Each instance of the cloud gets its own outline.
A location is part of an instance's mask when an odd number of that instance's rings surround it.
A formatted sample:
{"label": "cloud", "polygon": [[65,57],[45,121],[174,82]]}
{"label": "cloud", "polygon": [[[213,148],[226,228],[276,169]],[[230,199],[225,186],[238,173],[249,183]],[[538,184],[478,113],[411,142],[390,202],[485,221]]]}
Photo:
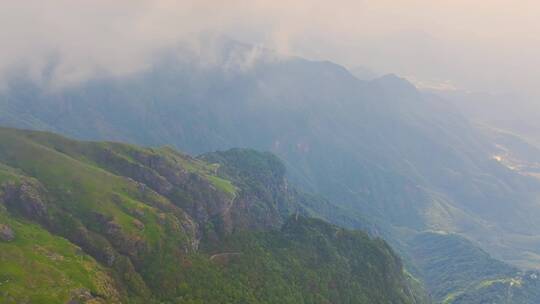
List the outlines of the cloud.
{"label": "cloud", "polygon": [[2,44],[0,51],[0,74],[4,75],[18,69],[26,69],[36,80],[43,76],[50,64],[54,61],[53,78],[65,82],[76,82],[100,73],[110,73],[116,75],[131,73],[145,67],[152,55],[165,48],[173,46],[180,41],[189,42],[195,33],[220,27],[231,22],[231,16],[219,12],[219,7],[212,6],[209,1],[196,2],[150,1],[125,0],[115,1],[84,1],[57,0],[31,1],[7,1],[0,3],[0,40]]}
{"label": "cloud", "polygon": [[[181,44],[197,46],[196,37],[199,32],[222,33],[239,40],[274,49],[282,53],[299,55],[315,59],[329,59],[349,66],[364,65],[381,72],[392,72],[429,82],[450,81],[458,87],[486,90],[513,90],[525,92],[532,96],[540,96],[536,78],[540,70],[540,62],[537,55],[540,51],[540,22],[536,15],[540,7],[537,1],[479,0],[361,0],[298,0],[294,1],[274,0],[197,0],[169,1],[117,0],[113,1],[95,0],[27,0],[23,1],[3,1],[0,5],[0,77],[6,77],[15,71],[25,70],[37,80],[48,77],[61,84],[75,83],[99,74],[125,75],[146,68],[158,51]],[[251,60],[257,57],[256,49],[251,55]]]}

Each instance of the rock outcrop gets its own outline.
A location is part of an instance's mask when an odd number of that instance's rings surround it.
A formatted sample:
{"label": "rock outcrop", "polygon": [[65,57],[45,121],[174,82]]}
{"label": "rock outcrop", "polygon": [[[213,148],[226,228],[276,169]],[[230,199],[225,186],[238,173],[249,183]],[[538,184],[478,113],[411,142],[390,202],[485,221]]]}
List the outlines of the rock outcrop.
{"label": "rock outcrop", "polygon": [[15,239],[15,233],[10,226],[4,224],[0,224],[0,241],[9,242]]}
{"label": "rock outcrop", "polygon": [[38,182],[30,179],[26,179],[20,183],[15,183],[11,182],[7,183],[2,186],[3,193],[1,198],[10,209],[15,209],[22,213],[25,216],[37,220],[43,220],[47,214],[47,208],[44,197],[44,187]]}

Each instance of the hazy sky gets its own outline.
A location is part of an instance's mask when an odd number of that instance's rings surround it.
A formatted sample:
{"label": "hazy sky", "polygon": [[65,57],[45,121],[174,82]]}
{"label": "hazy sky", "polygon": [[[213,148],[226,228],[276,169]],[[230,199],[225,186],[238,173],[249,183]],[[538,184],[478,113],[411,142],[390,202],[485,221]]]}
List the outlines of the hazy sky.
{"label": "hazy sky", "polygon": [[392,72],[428,83],[446,83],[461,88],[480,90],[514,90],[530,96],[540,96],[540,87],[537,82],[540,71],[540,2],[521,0],[332,0],[271,0],[230,0],[224,1],[212,0],[154,1],[120,0],[111,1],[91,0],[37,0],[13,1],[0,1],[0,78],[16,68],[26,67],[38,79],[52,57],[60,63],[54,73],[65,82],[75,82],[100,72],[127,73],[143,68],[156,51],[181,41],[188,41],[199,31],[222,32],[234,38],[276,49],[281,52],[317,59],[327,59],[349,66],[363,65],[384,73]]}

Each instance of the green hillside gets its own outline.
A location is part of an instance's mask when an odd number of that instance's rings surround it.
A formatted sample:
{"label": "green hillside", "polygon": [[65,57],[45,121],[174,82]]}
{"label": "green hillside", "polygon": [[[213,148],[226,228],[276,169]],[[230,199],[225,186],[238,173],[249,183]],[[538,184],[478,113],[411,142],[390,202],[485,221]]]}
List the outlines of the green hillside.
{"label": "green hillside", "polygon": [[540,302],[540,274],[537,272],[526,272],[499,279],[490,280],[486,280],[472,286],[463,293],[454,296],[445,303],[458,304],[477,304],[484,303],[503,304],[507,303],[526,304],[535,304]]}
{"label": "green hillside", "polygon": [[62,303],[69,299],[83,298],[90,294],[96,303],[118,303],[121,297],[110,270],[100,264],[94,259],[83,252],[81,248],[61,237],[53,235],[41,227],[22,218],[15,218],[8,214],[5,207],[0,206],[0,224],[10,228],[14,236],[12,241],[0,240],[0,303]]}
{"label": "green hillside", "polygon": [[52,134],[1,128],[0,133],[0,303],[172,303],[423,303],[422,291],[404,271],[400,261],[384,241],[370,238],[364,233],[345,230],[318,220],[304,218],[308,211],[302,206],[308,197],[287,184],[283,164],[272,155],[248,150],[235,150],[196,159],[169,148],[144,148],[123,144],[103,142],[79,142]]}
{"label": "green hillside", "polygon": [[540,275],[536,272],[522,272],[514,267],[497,260],[468,240],[456,234],[425,232],[417,235],[409,242],[411,258],[418,270],[420,276],[427,284],[427,289],[431,291],[433,299],[438,303],[449,304],[476,304],[485,303],[502,304],[506,303],[521,304],[534,304],[540,302]]}
{"label": "green hillside", "polygon": [[417,90],[413,84],[392,74],[365,82],[356,78],[343,67],[326,61],[311,61],[296,57],[277,58],[271,50],[262,51],[254,67],[246,70],[229,70],[239,54],[250,54],[251,46],[225,39],[208,46],[218,54],[215,68],[208,69],[197,55],[178,56],[183,51],[173,48],[155,58],[148,68],[127,77],[97,77],[73,86],[49,90],[25,77],[8,79],[5,90],[0,91],[0,125],[49,130],[80,139],[117,140],[148,146],[170,145],[194,155],[239,147],[272,152],[284,161],[291,182],[308,192],[322,196],[350,214],[349,219],[325,207],[326,218],[337,224],[348,223],[355,227],[354,219],[367,218],[391,238],[403,241],[401,233],[389,235],[388,231],[407,231],[442,230],[465,235],[497,258],[520,267],[534,268],[539,265],[540,206],[538,202],[540,184],[538,180],[511,169],[495,157],[500,155],[498,142],[481,131],[446,100]]}

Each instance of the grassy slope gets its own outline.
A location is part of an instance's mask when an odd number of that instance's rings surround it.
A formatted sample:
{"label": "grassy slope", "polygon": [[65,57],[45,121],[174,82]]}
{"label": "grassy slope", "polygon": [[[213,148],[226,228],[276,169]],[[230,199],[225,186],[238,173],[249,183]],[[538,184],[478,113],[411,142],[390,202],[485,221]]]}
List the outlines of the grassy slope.
{"label": "grassy slope", "polygon": [[[13,242],[0,242],[0,303],[23,302],[39,303],[66,302],[84,287],[94,297],[93,301],[147,303],[154,300],[169,303],[342,303],[415,303],[398,259],[383,241],[369,239],[365,234],[346,231],[320,221],[302,220],[296,224],[290,222],[280,231],[238,232],[220,241],[213,238],[202,239],[209,251],[196,251],[193,242],[198,233],[191,229],[195,224],[183,210],[184,202],[169,199],[187,197],[195,204],[226,203],[237,196],[249,206],[251,198],[271,202],[274,197],[290,197],[284,194],[275,195],[274,191],[286,191],[282,189],[264,189],[264,183],[233,185],[223,174],[217,175],[218,167],[165,148],[145,149],[123,144],[78,142],[47,133],[0,129],[0,222],[13,228],[17,236]],[[212,254],[230,251],[240,251],[240,258],[223,263],[212,259]],[[174,172],[184,170],[186,174],[168,176],[171,165]],[[139,179],[154,183],[152,187],[135,181]],[[168,181],[176,183],[172,190],[167,190]],[[165,189],[161,195],[152,189]],[[180,188],[185,192],[183,197],[177,194]],[[32,292],[25,291],[27,286],[33,286]],[[42,205],[45,212],[35,211]]]}
{"label": "grassy slope", "polygon": [[0,242],[0,303],[64,303],[71,299],[77,290],[85,289],[102,299],[110,303],[118,302],[120,296],[114,286],[114,282],[108,271],[76,246],[65,239],[51,234],[39,226],[23,219],[10,217],[4,209],[0,209],[0,223],[9,225],[17,236],[12,242]]}
{"label": "grassy slope", "polygon": [[[163,283],[175,275],[161,269],[175,264],[177,260],[174,256],[179,251],[187,246],[189,235],[182,230],[182,218],[176,217],[183,212],[174,206],[165,198],[153,192],[143,192],[139,190],[137,184],[131,180],[112,174],[88,162],[73,158],[58,151],[70,148],[78,143],[60,138],[49,134],[41,133],[31,133],[2,129],[0,133],[0,161],[21,171],[25,180],[38,180],[46,190],[49,211],[48,218],[41,219],[47,226],[75,242],[85,242],[69,232],[82,228],[100,236],[90,240],[95,243],[96,248],[84,248],[100,256],[112,249],[115,256],[127,256],[134,260],[141,259],[137,266],[138,271],[149,285]],[[140,295],[144,297],[146,287],[141,281],[138,274],[130,273],[136,278],[124,282],[127,288],[136,293],[138,288],[142,291]],[[103,215],[108,222],[113,222],[121,232],[116,235],[107,234],[107,224],[96,221],[96,215]],[[122,268],[117,275],[127,275],[130,271]],[[137,227],[136,222],[143,222],[144,230]],[[112,268],[122,267],[113,263]],[[42,145],[43,141],[53,146]]]}

